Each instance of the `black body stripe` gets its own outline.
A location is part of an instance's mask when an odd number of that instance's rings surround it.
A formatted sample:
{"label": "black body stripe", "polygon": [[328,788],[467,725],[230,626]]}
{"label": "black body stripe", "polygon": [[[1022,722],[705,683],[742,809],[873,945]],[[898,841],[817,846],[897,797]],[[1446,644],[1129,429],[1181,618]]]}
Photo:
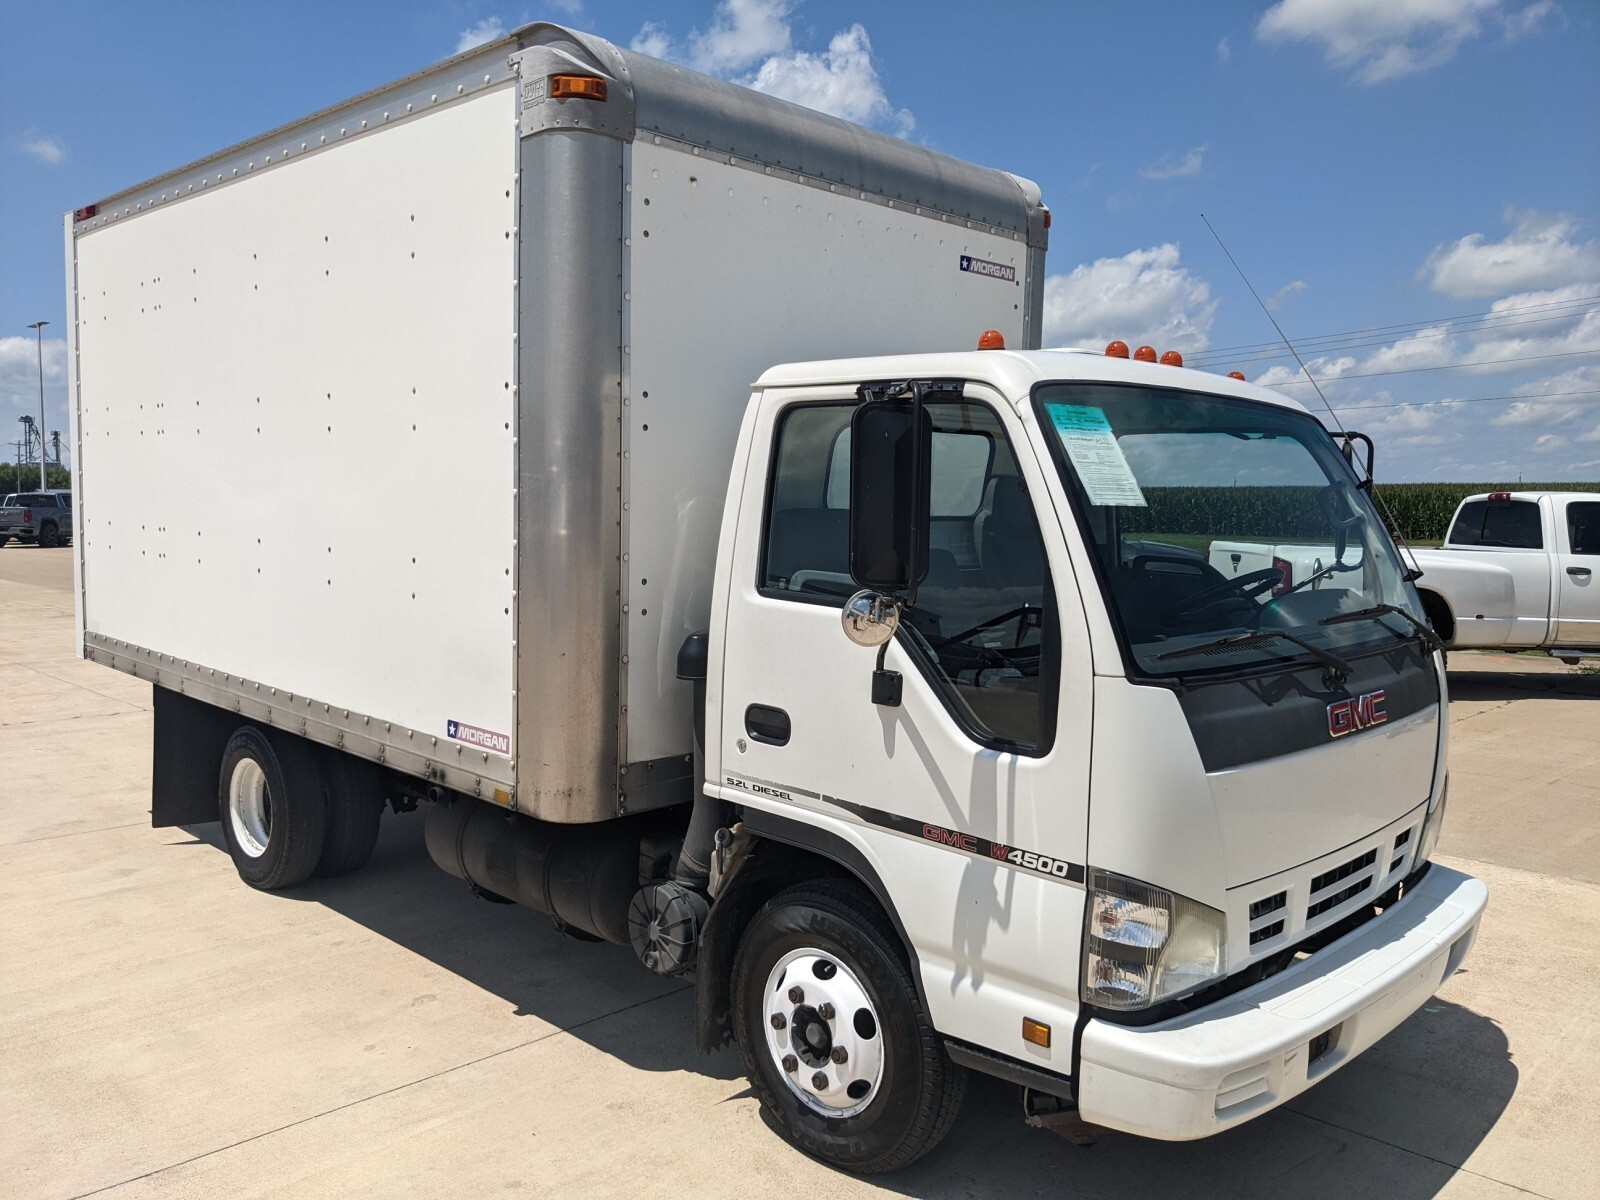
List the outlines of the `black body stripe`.
{"label": "black body stripe", "polygon": [[964,832],[785,784],[731,775],[724,776],[725,785],[739,790],[782,800],[800,796],[846,810],[865,823],[993,862],[997,865],[1064,882],[1082,885],[1087,877],[1084,865],[995,842]]}

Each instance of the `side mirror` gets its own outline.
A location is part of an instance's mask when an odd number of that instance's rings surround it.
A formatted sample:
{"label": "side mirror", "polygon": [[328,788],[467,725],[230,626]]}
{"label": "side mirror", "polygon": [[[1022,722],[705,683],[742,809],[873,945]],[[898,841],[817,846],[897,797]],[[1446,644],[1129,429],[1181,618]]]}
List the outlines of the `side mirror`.
{"label": "side mirror", "polygon": [[[1358,477],[1358,486],[1363,490],[1371,490],[1374,477],[1375,451],[1372,439],[1367,435],[1354,431],[1346,431],[1335,435],[1342,443],[1341,449],[1344,456]],[[1358,442],[1365,446],[1365,456],[1358,455],[1356,446]]]}
{"label": "side mirror", "polygon": [[842,610],[841,619],[845,634],[855,644],[866,647],[881,647],[893,637],[897,629],[900,615],[899,606],[895,599],[869,590],[863,590],[851,596]]}
{"label": "side mirror", "polygon": [[932,420],[921,404],[879,400],[862,403],[853,415],[851,426],[851,493],[849,539],[850,576],[859,588],[886,595],[910,594],[926,577],[928,563]]}

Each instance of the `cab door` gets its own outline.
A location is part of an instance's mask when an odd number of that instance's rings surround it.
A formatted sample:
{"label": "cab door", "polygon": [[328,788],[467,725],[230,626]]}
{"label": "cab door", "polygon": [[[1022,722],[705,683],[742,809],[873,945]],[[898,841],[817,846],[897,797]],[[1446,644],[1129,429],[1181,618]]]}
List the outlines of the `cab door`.
{"label": "cab door", "polygon": [[980,987],[1075,1007],[1087,813],[1091,668],[1084,616],[1060,527],[1046,502],[1044,479],[1013,411],[994,391],[969,383],[963,396],[926,406],[934,421],[930,571],[885,653],[884,666],[902,677],[899,705],[874,704],[872,684],[877,652],[848,641],[841,627],[841,606],[855,590],[849,564],[850,420],[857,402],[854,387],[769,391],[756,421],[750,458],[730,563],[720,689],[720,761],[707,769],[725,797],[746,807],[748,827],[820,850],[867,878],[913,944],[934,1020],[942,1031],[1016,1054],[1021,1010],[976,1001]]}
{"label": "cab door", "polygon": [[1600,501],[1570,500],[1565,502],[1565,514],[1560,514],[1561,498],[1557,497],[1558,552],[1555,565],[1558,596],[1556,644],[1577,647],[1600,647]]}

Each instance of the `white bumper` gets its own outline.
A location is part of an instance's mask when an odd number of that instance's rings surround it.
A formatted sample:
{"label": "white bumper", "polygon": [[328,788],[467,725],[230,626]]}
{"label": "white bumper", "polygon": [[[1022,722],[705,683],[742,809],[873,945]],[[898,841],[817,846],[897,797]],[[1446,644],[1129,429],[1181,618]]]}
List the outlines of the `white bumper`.
{"label": "white bumper", "polygon": [[[1420,1007],[1456,969],[1472,945],[1487,898],[1487,887],[1476,879],[1435,863],[1413,892],[1379,917],[1294,967],[1205,1008],[1159,1024],[1136,1028],[1091,1019],[1082,1032],[1078,1096],[1080,1117],[1093,1123],[1159,1139],[1186,1140],[1210,1135],[1259,1115],[1300,1093],[1375,1043]],[[1312,1063],[1311,1042],[1332,1030],[1329,1047]]]}

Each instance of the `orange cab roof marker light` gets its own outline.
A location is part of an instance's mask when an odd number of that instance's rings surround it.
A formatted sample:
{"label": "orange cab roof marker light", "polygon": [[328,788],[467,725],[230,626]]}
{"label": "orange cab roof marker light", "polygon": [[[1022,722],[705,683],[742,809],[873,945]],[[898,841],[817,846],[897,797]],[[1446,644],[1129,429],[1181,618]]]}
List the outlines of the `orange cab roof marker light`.
{"label": "orange cab roof marker light", "polygon": [[997,330],[990,329],[981,334],[976,347],[980,350],[1005,350],[1005,343],[1003,335]]}
{"label": "orange cab roof marker light", "polygon": [[1126,343],[1120,340],[1114,340],[1107,344],[1105,351],[1105,356],[1126,359],[1129,357],[1129,349]]}
{"label": "orange cab roof marker light", "polygon": [[1181,367],[1184,365],[1181,353],[1175,350],[1170,350],[1161,354],[1160,359],[1160,364]]}
{"label": "orange cab roof marker light", "polygon": [[1240,381],[1246,381],[1246,377],[1243,372],[1233,371],[1228,373],[1227,378],[1234,379]]}
{"label": "orange cab roof marker light", "polygon": [[1157,362],[1157,353],[1154,348],[1148,345],[1144,345],[1137,348],[1134,352],[1133,358],[1138,361],[1153,363]]}

